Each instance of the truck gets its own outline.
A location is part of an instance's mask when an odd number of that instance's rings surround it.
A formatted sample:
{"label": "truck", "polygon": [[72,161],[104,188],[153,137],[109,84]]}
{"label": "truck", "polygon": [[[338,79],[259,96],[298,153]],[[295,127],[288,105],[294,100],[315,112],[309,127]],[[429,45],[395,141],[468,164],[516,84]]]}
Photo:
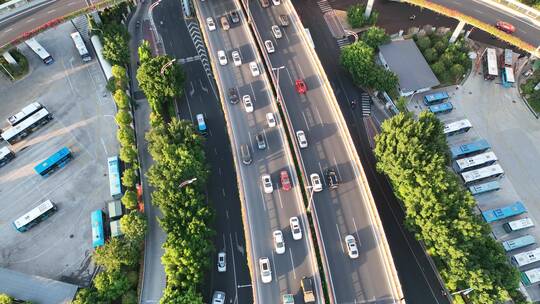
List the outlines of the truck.
{"label": "truck", "polygon": [[284,294],[282,297],[282,304],[294,304],[294,298],[292,294]]}
{"label": "truck", "polygon": [[306,304],[315,303],[316,300],[314,291],[312,279],[307,277],[303,277],[301,281],[301,285],[303,293],[304,301]]}

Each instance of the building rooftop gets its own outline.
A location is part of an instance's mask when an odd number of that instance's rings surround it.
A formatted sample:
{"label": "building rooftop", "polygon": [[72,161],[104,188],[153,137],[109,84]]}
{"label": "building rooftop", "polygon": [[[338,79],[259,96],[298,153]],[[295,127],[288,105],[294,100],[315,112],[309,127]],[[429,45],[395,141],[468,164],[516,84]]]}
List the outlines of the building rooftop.
{"label": "building rooftop", "polygon": [[426,88],[430,88],[439,85],[440,83],[434,74],[420,51],[412,39],[394,41],[380,46],[379,45],[379,50],[387,64],[389,69],[395,73],[399,78],[399,85],[401,92],[411,92]]}

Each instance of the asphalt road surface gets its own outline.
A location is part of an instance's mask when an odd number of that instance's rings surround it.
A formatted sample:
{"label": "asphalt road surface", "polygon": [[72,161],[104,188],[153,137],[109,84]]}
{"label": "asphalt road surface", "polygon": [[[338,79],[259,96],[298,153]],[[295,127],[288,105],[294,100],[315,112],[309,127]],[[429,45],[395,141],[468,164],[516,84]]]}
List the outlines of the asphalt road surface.
{"label": "asphalt road surface", "polygon": [[[210,46],[208,55],[214,62],[217,81],[224,90],[234,87],[238,90],[239,96],[249,95],[254,104],[254,112],[247,113],[242,102],[231,104],[228,98],[222,105],[233,133],[231,149],[227,143],[223,113],[218,109],[220,105],[218,101],[213,102],[214,111],[209,111],[204,105],[212,102],[208,99],[188,97],[191,116],[197,113],[204,113],[209,127],[208,144],[215,142],[216,146],[226,147],[236,153],[240,161],[240,144],[246,144],[251,152],[253,162],[249,165],[244,165],[239,161],[236,165],[236,171],[240,173],[242,195],[248,223],[246,231],[251,258],[252,271],[256,303],[280,303],[282,294],[289,293],[295,295],[296,301],[300,302],[300,279],[304,276],[319,278],[312,251],[306,237],[305,220],[300,192],[282,126],[278,118],[277,127],[269,127],[266,118],[266,113],[272,113],[278,117],[277,110],[265,75],[252,76],[247,63],[255,60],[263,73],[261,61],[255,50],[244,19],[238,24],[232,24],[231,30],[225,31],[218,25],[216,30],[210,32],[203,21],[208,17],[216,19],[229,12],[240,9],[231,1],[206,1],[196,3],[200,8],[202,14],[199,18],[205,28],[201,30],[207,38]],[[258,261],[260,257],[268,257],[271,263],[272,283],[262,283]],[[300,240],[293,240],[289,226],[289,217],[299,216],[304,237]],[[282,231],[287,249],[284,254],[276,254],[271,232],[278,229]],[[234,300],[236,295],[235,286],[226,282],[217,283],[219,276],[216,275],[214,290],[225,288],[229,298]],[[260,179],[263,174],[271,174],[274,191],[270,194],[264,194]],[[280,171],[287,171],[293,183],[292,191],[283,190],[279,181]],[[226,215],[232,213],[228,208],[239,208],[237,204],[218,210],[218,221],[225,225],[233,225]],[[236,184],[232,170],[233,164],[229,162],[229,167],[222,168],[221,172],[229,175],[218,182],[228,179],[231,189]],[[222,49],[227,53],[228,64],[222,67],[216,59],[217,51]],[[232,50],[238,50],[242,60],[242,65],[238,67],[233,64],[231,54]],[[259,132],[265,139],[267,147],[263,150],[258,149],[255,137]],[[239,282],[237,273],[235,285],[247,284],[246,279]],[[224,187],[224,192],[227,197],[233,194]],[[224,166],[222,161],[218,166]],[[238,217],[235,221],[240,222]]]}
{"label": "asphalt road surface", "polygon": [[0,21],[0,47],[8,43],[22,34],[40,26],[52,20],[83,8],[89,5],[90,0],[59,0],[46,2],[34,8],[25,11],[4,20]]}
{"label": "asphalt road surface", "polygon": [[[369,216],[364,193],[359,184],[360,174],[355,171],[343,139],[337,125],[337,119],[333,114],[316,70],[304,43],[298,34],[299,30],[294,23],[287,27],[281,27],[283,38],[276,39],[271,30],[271,26],[279,23],[279,14],[290,15],[285,4],[262,9],[258,1],[250,1],[250,8],[256,25],[263,40],[272,40],[276,48],[276,52],[269,55],[273,68],[284,66],[280,71],[279,82],[285,103],[291,118],[294,130],[305,130],[310,147],[302,150],[303,165],[307,174],[318,173],[322,178],[327,169],[334,168],[338,174],[341,186],[336,190],[326,189],[319,193],[314,193],[313,201],[318,215],[323,241],[323,251],[329,262],[331,281],[330,287],[335,295],[336,303],[374,302],[381,303],[392,303],[397,300],[392,293],[390,276],[385,269],[379,241]],[[350,259],[345,248],[344,237],[350,234],[355,237],[360,248],[360,258]],[[305,95],[299,94],[295,89],[296,79],[303,79],[309,89]],[[325,189],[327,182],[323,179]]]}

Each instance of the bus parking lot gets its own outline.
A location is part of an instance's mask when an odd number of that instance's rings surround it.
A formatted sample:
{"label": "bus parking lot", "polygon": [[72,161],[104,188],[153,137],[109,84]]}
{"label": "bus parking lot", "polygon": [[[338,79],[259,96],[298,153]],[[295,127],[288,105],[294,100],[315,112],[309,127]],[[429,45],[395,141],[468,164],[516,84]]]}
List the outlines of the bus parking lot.
{"label": "bus parking lot", "polygon": [[[462,182],[471,181],[465,187],[482,185],[484,189],[500,189],[475,195],[479,212],[492,228],[494,237],[502,243],[507,250],[507,256],[514,265],[524,265],[518,268],[522,272],[540,267],[540,251],[528,262],[518,262],[514,255],[534,250],[540,242],[540,226],[529,227],[528,219],[514,225],[527,227],[518,231],[512,231],[507,223],[529,217],[535,225],[540,219],[540,208],[537,204],[540,199],[540,161],[540,136],[540,124],[521,100],[517,88],[503,85],[500,76],[491,81],[485,80],[481,67],[477,73],[473,71],[462,86],[454,86],[416,95],[408,105],[409,110],[417,112],[428,109],[423,100],[425,95],[441,92],[448,92],[451,108],[448,113],[449,106],[439,106],[434,109],[442,111],[437,116],[445,124],[449,125],[460,120],[463,128],[470,130],[446,138],[453,154],[458,153],[460,145],[475,143],[466,147],[479,150],[463,157],[477,156],[466,161],[451,161],[454,172],[462,170],[470,172],[479,168],[489,168],[487,175],[495,176],[482,180],[478,180],[479,171],[463,174],[457,173]],[[537,283],[525,288],[533,301],[540,301],[540,291]],[[524,247],[515,249],[513,242],[506,241],[522,238],[517,242],[524,243]],[[497,171],[501,169],[504,173],[498,177]],[[470,190],[481,192],[480,188],[476,187]],[[497,210],[512,205],[511,209]],[[471,165],[481,163],[477,168]]]}
{"label": "bus parking lot", "polygon": [[[112,200],[109,188],[107,158],[118,153],[114,116],[116,111],[111,95],[105,88],[106,81],[96,59],[84,63],[69,35],[76,30],[71,23],[65,23],[36,37],[37,41],[55,58],[52,64],[47,65],[23,43],[19,48],[29,60],[30,72],[25,78],[14,83],[0,77],[0,125],[5,132],[9,125],[7,118],[34,102],[40,103],[53,116],[49,122],[37,128],[32,134],[11,145],[5,141],[0,141],[0,149],[7,147],[15,154],[15,158],[0,168],[0,250],[0,267],[79,285],[88,285],[94,273],[94,268],[90,260],[90,253],[93,249],[90,219],[92,211],[106,208],[108,202]],[[16,231],[13,222],[48,199],[58,208],[49,218],[25,232]],[[42,164],[41,175],[33,168],[58,152],[53,158],[64,164],[52,172],[47,171],[49,164]]]}

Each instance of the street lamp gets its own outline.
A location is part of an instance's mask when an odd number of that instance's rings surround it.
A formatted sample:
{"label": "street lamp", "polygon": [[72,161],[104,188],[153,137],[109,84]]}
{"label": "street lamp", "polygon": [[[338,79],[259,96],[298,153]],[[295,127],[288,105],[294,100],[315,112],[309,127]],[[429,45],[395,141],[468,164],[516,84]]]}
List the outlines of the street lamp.
{"label": "street lamp", "polygon": [[161,67],[160,74],[163,75],[166,68],[172,65],[176,60],[176,59],[177,58],[173,59],[168,62]]}
{"label": "street lamp", "polygon": [[276,87],[276,98],[279,102],[279,98],[280,94],[279,95],[278,90],[280,90],[279,77],[279,72],[280,70],[285,68],[285,66],[281,66],[277,68],[272,67],[272,71],[275,71],[276,73],[277,82]]}
{"label": "street lamp", "polygon": [[190,184],[191,184],[197,180],[197,178],[191,178],[193,179],[189,179],[184,181],[179,184],[179,188],[182,188]]}

